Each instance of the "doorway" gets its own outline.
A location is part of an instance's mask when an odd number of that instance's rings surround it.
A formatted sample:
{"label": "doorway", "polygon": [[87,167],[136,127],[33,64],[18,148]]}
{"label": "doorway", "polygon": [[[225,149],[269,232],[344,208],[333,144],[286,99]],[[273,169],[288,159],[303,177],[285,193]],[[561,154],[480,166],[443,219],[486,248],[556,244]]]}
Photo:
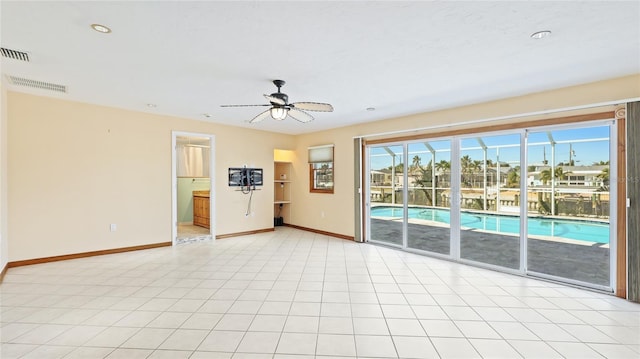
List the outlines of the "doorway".
{"label": "doorway", "polygon": [[173,245],[215,238],[215,186],[214,182],[215,168],[214,164],[215,154],[215,136],[208,134],[172,131],[172,241]]}

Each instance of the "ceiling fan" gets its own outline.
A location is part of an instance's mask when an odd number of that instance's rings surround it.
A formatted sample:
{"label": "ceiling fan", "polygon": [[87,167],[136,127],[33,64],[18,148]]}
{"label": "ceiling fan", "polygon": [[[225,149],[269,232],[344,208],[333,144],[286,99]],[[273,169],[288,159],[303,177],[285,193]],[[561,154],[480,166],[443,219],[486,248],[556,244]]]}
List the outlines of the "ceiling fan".
{"label": "ceiling fan", "polygon": [[272,107],[259,114],[249,121],[249,123],[256,123],[261,121],[270,116],[276,120],[284,120],[288,115],[299,122],[306,123],[311,121],[315,118],[306,111],[333,112],[333,106],[327,103],[309,102],[302,102],[288,103],[288,95],[280,91],[281,87],[286,83],[282,80],[273,80],[273,84],[277,87],[277,92],[273,93],[269,95],[265,94],[264,96],[271,104],[245,105],[221,105],[221,107],[240,107],[263,106],[269,106]]}

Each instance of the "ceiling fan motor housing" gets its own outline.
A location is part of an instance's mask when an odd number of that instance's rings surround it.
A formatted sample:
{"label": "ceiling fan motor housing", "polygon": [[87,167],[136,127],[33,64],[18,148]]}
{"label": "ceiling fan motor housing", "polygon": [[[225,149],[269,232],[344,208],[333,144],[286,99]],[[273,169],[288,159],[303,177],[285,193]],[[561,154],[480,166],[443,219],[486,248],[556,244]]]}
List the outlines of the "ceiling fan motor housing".
{"label": "ceiling fan motor housing", "polygon": [[[275,93],[272,93],[271,96],[279,99],[283,100],[285,104],[288,104],[288,97],[286,94],[279,92]],[[273,102],[271,102],[272,105],[277,107],[281,107],[284,106]]]}

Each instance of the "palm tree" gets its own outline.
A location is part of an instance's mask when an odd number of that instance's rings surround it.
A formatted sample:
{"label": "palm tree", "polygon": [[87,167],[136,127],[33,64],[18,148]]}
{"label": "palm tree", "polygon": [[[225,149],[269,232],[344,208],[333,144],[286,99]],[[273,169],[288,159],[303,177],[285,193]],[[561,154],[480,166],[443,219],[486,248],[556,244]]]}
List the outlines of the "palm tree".
{"label": "palm tree", "polygon": [[446,176],[450,174],[451,164],[449,161],[443,160],[438,161],[440,162],[435,163],[435,167],[436,171],[440,173],[439,180],[439,184],[442,185],[448,185],[449,182],[450,184],[450,180],[451,179]]}
{"label": "palm tree", "polygon": [[414,176],[414,186],[419,187],[424,192],[426,199],[426,205],[434,205],[431,190],[434,185],[433,181],[432,170],[432,162],[430,161],[425,167],[417,166],[417,172]]}
{"label": "palm tree", "polygon": [[551,177],[551,173],[550,169],[545,169],[540,172],[540,181],[542,181],[543,185],[545,185],[552,179]]}
{"label": "palm tree", "polygon": [[476,181],[478,178],[477,174],[482,168],[482,161],[478,160],[476,160],[471,162],[471,169],[470,167],[471,173],[471,177],[472,187],[476,187]]}
{"label": "palm tree", "polygon": [[[571,172],[564,172],[561,166],[558,166],[554,169],[553,174],[553,178],[556,179],[563,179],[567,177]],[[540,172],[540,179],[545,185],[552,179],[551,176],[551,171],[550,169],[546,169]]]}
{"label": "palm tree", "polygon": [[411,168],[415,170],[416,169],[420,168],[421,162],[421,158],[419,157],[421,156],[415,155],[412,160],[412,163]]}
{"label": "palm tree", "polygon": [[570,171],[566,172],[564,172],[561,166],[557,166],[554,171],[554,177],[560,180],[567,178],[570,173],[571,175],[571,172]]}
{"label": "palm tree", "polygon": [[507,177],[507,187],[510,188],[516,188],[520,186],[520,166],[517,166],[508,172]]}
{"label": "palm tree", "polygon": [[466,155],[462,157],[460,162],[463,170],[470,167],[473,161],[469,155]]}
{"label": "palm tree", "polygon": [[450,162],[445,160],[441,160],[435,164],[436,170],[443,172],[443,173],[449,171],[451,167],[451,163]]}
{"label": "palm tree", "polygon": [[610,173],[609,167],[607,167],[603,169],[600,174],[597,175],[596,178],[600,179],[604,185],[602,186],[606,188],[609,185]]}
{"label": "palm tree", "polygon": [[[552,176],[551,168],[541,171],[540,176],[540,180],[546,185],[549,181],[557,179],[563,179],[567,177],[571,172],[564,172],[561,165],[558,165],[553,171],[553,179]],[[542,199],[542,193],[539,193],[539,199],[538,197],[539,205],[539,211],[542,213],[552,213],[552,208],[548,202],[549,198],[549,194],[545,194],[545,200]],[[557,204],[558,200],[554,200],[555,204],[554,206],[555,210],[553,214],[557,214],[558,208]]]}
{"label": "palm tree", "polygon": [[469,155],[466,155],[461,158],[460,163],[461,167],[462,181],[466,186],[471,186],[471,184],[469,178],[469,174],[473,171],[472,166],[473,168],[473,161]]}

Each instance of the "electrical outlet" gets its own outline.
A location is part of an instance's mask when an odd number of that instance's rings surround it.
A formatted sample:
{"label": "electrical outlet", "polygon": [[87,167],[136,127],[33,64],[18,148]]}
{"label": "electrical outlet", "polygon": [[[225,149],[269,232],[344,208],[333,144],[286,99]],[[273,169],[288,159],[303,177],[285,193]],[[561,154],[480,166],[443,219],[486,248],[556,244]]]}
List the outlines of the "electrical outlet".
{"label": "electrical outlet", "polygon": [[117,229],[117,225],[115,224],[110,224],[110,230],[111,232],[115,232]]}
{"label": "electrical outlet", "polygon": [[321,218],[325,218],[325,212],[323,211],[321,211]]}

